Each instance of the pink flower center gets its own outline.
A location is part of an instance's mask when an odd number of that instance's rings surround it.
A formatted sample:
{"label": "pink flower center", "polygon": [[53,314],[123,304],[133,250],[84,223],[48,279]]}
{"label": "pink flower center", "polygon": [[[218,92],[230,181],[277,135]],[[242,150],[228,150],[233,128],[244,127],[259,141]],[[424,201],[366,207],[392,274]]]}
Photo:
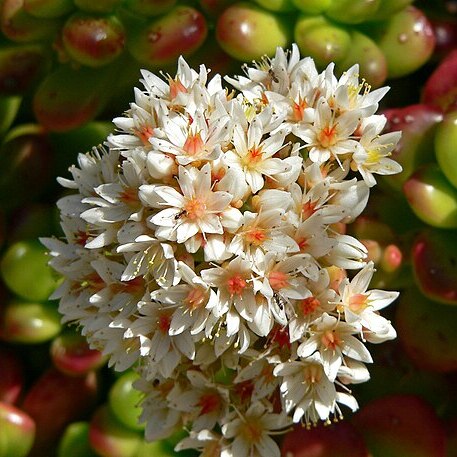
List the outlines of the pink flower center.
{"label": "pink flower center", "polygon": [[336,330],[332,329],[334,330],[328,330],[323,333],[321,339],[322,344],[328,349],[334,350],[341,345],[342,341],[340,340],[339,336],[336,332]]}
{"label": "pink flower center", "polygon": [[183,150],[190,156],[196,156],[200,154],[204,148],[204,141],[203,141],[199,132],[198,132],[194,134],[190,133],[187,138],[183,146]]}
{"label": "pink flower center", "polygon": [[137,189],[130,188],[126,188],[120,193],[119,197],[122,202],[130,206],[134,206],[139,203],[139,201]]}
{"label": "pink flower center", "polygon": [[170,327],[171,321],[170,316],[161,314],[158,319],[158,327],[162,334],[168,334]]}
{"label": "pink flower center", "polygon": [[364,310],[368,305],[368,297],[364,294],[355,294],[350,297],[349,302],[349,309],[354,312],[358,313]]}
{"label": "pink flower center", "polygon": [[247,286],[247,284],[244,278],[239,274],[235,274],[234,276],[230,277],[227,281],[227,288],[232,298],[235,295],[241,296],[241,295],[243,291]]}
{"label": "pink flower center", "polygon": [[205,304],[207,296],[206,292],[203,288],[199,287],[193,287],[189,292],[185,300],[185,302],[192,311],[201,307]]}
{"label": "pink flower center", "polygon": [[153,136],[154,132],[153,133],[154,128],[150,125],[143,125],[141,128],[134,130],[134,134],[140,139],[142,143],[146,146],[150,145],[149,139]]}
{"label": "pink flower center", "polygon": [[309,239],[304,237],[297,240],[296,241],[298,245],[301,252],[305,251],[308,246],[309,246],[308,240]]}
{"label": "pink flower center", "polygon": [[315,211],[316,205],[316,203],[310,201],[306,201],[302,206],[302,216],[303,220],[305,220],[309,218],[316,210]]}
{"label": "pink flower center", "polygon": [[275,325],[270,332],[268,336],[269,341],[274,343],[274,342],[278,344],[280,348],[286,347],[290,348],[291,345],[290,340],[288,329],[286,327],[282,327],[278,325]]}
{"label": "pink flower center", "polygon": [[279,290],[284,288],[288,286],[289,282],[288,281],[289,277],[286,273],[279,271],[272,271],[269,275],[268,277],[270,285],[271,286],[273,290]]}
{"label": "pink flower center", "polygon": [[215,393],[208,393],[201,396],[198,402],[198,406],[200,406],[200,414],[202,415],[210,413],[218,409],[220,405],[221,400],[219,396]]}

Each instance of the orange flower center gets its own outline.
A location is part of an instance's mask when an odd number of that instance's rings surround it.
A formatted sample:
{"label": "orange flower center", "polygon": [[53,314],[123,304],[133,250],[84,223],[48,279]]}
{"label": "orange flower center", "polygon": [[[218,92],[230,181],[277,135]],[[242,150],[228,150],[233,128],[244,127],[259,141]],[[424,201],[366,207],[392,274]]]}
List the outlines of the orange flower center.
{"label": "orange flower center", "polygon": [[302,205],[302,209],[301,211],[303,220],[307,219],[316,211],[315,207],[316,209],[317,204],[313,202],[309,201],[307,201]]}
{"label": "orange flower center", "polygon": [[304,375],[304,381],[309,384],[318,384],[320,381],[322,377],[322,373],[323,371],[322,366],[315,364],[310,364],[310,365],[305,366],[303,371]]}
{"label": "orange flower center", "polygon": [[307,106],[307,102],[300,97],[299,98],[298,102],[294,102],[293,104],[292,111],[292,120],[298,122],[303,120],[304,111]]}
{"label": "orange flower center", "polygon": [[201,200],[197,198],[193,198],[195,199],[188,200],[188,201],[185,206],[185,214],[188,219],[194,220],[202,218],[205,214],[206,210],[206,204]]}
{"label": "orange flower center", "polygon": [[235,275],[228,279],[227,282],[227,288],[232,298],[235,295],[241,296],[241,295],[243,291],[247,286],[247,284],[244,278],[239,274],[235,274]]}
{"label": "orange flower center", "polygon": [[142,143],[146,146],[150,145],[149,139],[153,136],[153,127],[150,125],[144,125],[140,127],[142,128],[136,129],[134,130],[134,134],[140,139]]}
{"label": "orange flower center", "polygon": [[318,299],[313,296],[300,300],[299,305],[301,311],[304,316],[306,316],[314,312],[320,305],[320,303]]}
{"label": "orange flower center", "polygon": [[341,345],[342,341],[340,340],[339,336],[336,332],[336,330],[332,329],[334,330],[328,330],[324,332],[321,338],[322,343],[326,348],[334,350]]}
{"label": "orange flower center", "polygon": [[170,92],[170,100],[174,100],[179,93],[187,93],[187,90],[185,86],[180,82],[179,78],[174,79],[170,78],[168,82],[169,82]]}
{"label": "orange flower center", "polygon": [[126,188],[120,193],[119,197],[122,202],[130,206],[134,206],[138,204],[139,202],[138,194],[137,189],[130,188]]}
{"label": "orange flower center", "polygon": [[337,141],[337,127],[336,125],[332,126],[332,127],[328,126],[322,129],[318,135],[318,139],[320,143],[323,148],[328,148],[329,146],[333,146]]}
{"label": "orange flower center", "polygon": [[244,160],[244,164],[248,167],[254,166],[258,164],[261,161],[263,153],[262,152],[262,148],[260,147],[252,147],[248,152]]}
{"label": "orange flower center", "polygon": [[204,148],[204,141],[203,141],[199,132],[198,132],[194,134],[190,133],[187,138],[183,146],[183,150],[190,156],[196,156],[201,153]]}
{"label": "orange flower center", "polygon": [[349,309],[354,312],[357,313],[362,312],[368,305],[368,297],[364,294],[355,294],[350,297],[349,304]]}
{"label": "orange flower center", "polygon": [[261,245],[267,238],[267,236],[265,232],[265,229],[259,228],[252,228],[247,231],[245,235],[245,238],[248,243],[253,244],[257,246]]}

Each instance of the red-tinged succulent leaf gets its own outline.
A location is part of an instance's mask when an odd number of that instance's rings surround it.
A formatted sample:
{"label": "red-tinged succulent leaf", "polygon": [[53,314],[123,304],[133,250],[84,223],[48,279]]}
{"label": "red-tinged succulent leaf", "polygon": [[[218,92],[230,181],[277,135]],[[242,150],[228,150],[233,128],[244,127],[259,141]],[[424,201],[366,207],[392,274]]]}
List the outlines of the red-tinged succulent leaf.
{"label": "red-tinged succulent leaf", "polygon": [[383,111],[387,119],[387,123],[385,129],[386,132],[399,131],[403,132],[401,138],[392,154],[392,158],[402,165],[403,171],[397,175],[387,176],[381,178],[391,187],[400,191],[403,184],[420,165],[434,161],[434,143],[433,143],[436,126],[442,121],[443,117],[441,111],[433,107],[423,104],[415,104],[399,108],[390,108]]}
{"label": "red-tinged succulent leaf", "polygon": [[281,448],[281,455],[284,457],[369,457],[368,451],[361,435],[349,421],[342,421],[342,422],[326,426],[321,424],[308,430],[301,425],[296,425],[293,430],[285,435]]}
{"label": "red-tinged succulent leaf", "polygon": [[399,246],[395,244],[389,244],[384,248],[380,264],[381,269],[387,273],[392,273],[398,270],[402,266],[403,262],[403,254]]}
{"label": "red-tinged succulent leaf", "polygon": [[33,109],[36,117],[43,127],[51,131],[67,131],[79,127],[92,119],[102,110],[110,95],[107,89],[107,84],[116,72],[117,62],[99,69],[84,68],[74,69],[68,66],[61,66],[51,73],[42,81],[34,95],[33,104]]}
{"label": "red-tinged succulent leaf", "polygon": [[280,16],[270,11],[265,10],[253,4],[245,2],[238,2],[227,8],[219,17],[216,26],[216,37],[219,44],[225,52],[235,59],[242,61],[249,61],[254,59],[258,59],[265,55],[274,56],[277,46],[286,47],[289,43],[290,31]]}
{"label": "red-tinged succulent leaf", "polygon": [[128,30],[129,38],[127,45],[130,53],[138,62],[150,68],[162,68],[168,65],[174,64],[180,55],[187,57],[194,53],[203,43],[207,37],[208,29],[205,17],[201,12],[191,6],[178,5],[164,15],[144,23],[135,25]]}
{"label": "red-tinged succulent leaf", "polygon": [[[449,403],[449,398],[454,390],[453,384],[446,374],[423,370],[414,365],[407,356],[398,338],[381,345],[372,346],[371,351],[375,363],[369,367],[370,375],[370,381],[354,386],[356,398],[362,406],[376,398],[395,394],[416,395],[429,402],[437,410],[442,411]],[[439,390],[435,386],[440,386]]]}
{"label": "red-tinged succulent leaf", "polygon": [[447,438],[447,452],[446,457],[457,457],[457,418],[453,417],[445,422]]}
{"label": "red-tinged succulent leaf", "polygon": [[22,302],[12,301],[5,305],[0,315],[0,339],[10,343],[33,344],[39,344],[50,340],[56,336],[61,330],[61,317],[54,303]]}
{"label": "red-tinged succulent leaf", "polygon": [[142,437],[139,432],[132,431],[117,421],[117,420],[106,405],[103,405],[96,410],[91,419],[89,430],[89,440],[92,448],[96,451],[98,455],[105,457],[135,457],[142,441]]}
{"label": "red-tinged succulent leaf", "polygon": [[454,232],[435,230],[427,230],[421,232],[414,241],[412,248],[412,262],[416,280],[422,292],[431,299],[448,304],[457,305],[457,246],[455,242],[456,236]]}
{"label": "red-tinged succulent leaf", "polygon": [[64,373],[70,376],[82,376],[93,370],[100,368],[104,364],[105,359],[100,352],[94,349],[90,349],[86,339],[74,330],[68,329],[52,340],[50,351],[52,360],[55,367]]}
{"label": "red-tinged succulent leaf", "polygon": [[48,457],[66,426],[70,423],[84,418],[93,408],[97,400],[98,383],[96,374],[92,372],[83,377],[73,377],[67,376],[54,368],[50,368],[42,374],[40,378],[33,384],[24,399],[22,409],[30,415],[35,421],[37,429],[37,433],[31,456],[36,457]]}
{"label": "red-tinged succulent leaf", "polygon": [[99,455],[90,447],[89,438],[89,423],[84,421],[80,421],[78,422],[74,422],[67,426],[59,442],[57,457],[96,457]]}
{"label": "red-tinged succulent leaf", "polygon": [[453,50],[442,62],[433,72],[427,80],[423,88],[422,95],[422,103],[424,103],[446,112],[457,110],[457,50]]}
{"label": "red-tinged succulent leaf", "polygon": [[119,57],[124,49],[126,38],[126,33],[123,25],[115,15],[100,16],[81,12],[77,12],[69,17],[65,23],[62,30],[62,42],[65,49],[70,58],[83,65],[91,67],[101,67],[113,61]]}
{"label": "red-tinged succulent leaf", "polygon": [[352,422],[364,437],[370,451],[370,456],[377,457],[445,457],[445,433],[444,428],[431,405],[418,396],[410,395],[392,395],[375,399],[367,404],[353,417]]}
{"label": "red-tinged succulent leaf", "polygon": [[457,334],[455,330],[457,326],[457,314],[455,308],[433,301],[421,294],[417,288],[411,288],[401,293],[397,304],[394,325],[397,330],[403,349],[410,360],[418,367],[425,370],[446,373],[457,370]]}
{"label": "red-tinged succulent leaf", "polygon": [[49,61],[48,54],[43,46],[35,44],[23,44],[25,45],[5,46],[0,49],[0,95],[8,95],[23,94],[32,88],[48,67]]}
{"label": "red-tinged succulent leaf", "polygon": [[34,440],[36,430],[34,421],[30,416],[20,409],[10,404],[0,402],[0,455],[3,457],[24,457],[28,456]]}
{"label": "red-tinged succulent leaf", "polygon": [[457,19],[448,15],[440,17],[435,17],[432,15],[427,14],[431,23],[436,40],[434,52],[432,56],[433,60],[440,61],[452,51],[457,48]]}
{"label": "red-tinged succulent leaf", "polygon": [[370,19],[375,14],[379,8],[382,0],[340,0],[338,1],[333,1],[325,12],[326,15],[333,20],[347,24],[358,24]]}
{"label": "red-tinged succulent leaf", "polygon": [[24,8],[24,0],[3,0],[0,5],[0,28],[3,34],[9,39],[15,42],[32,42],[52,39],[60,26],[60,21],[57,19],[46,19],[35,17],[27,13]]}
{"label": "red-tinged succulent leaf", "polygon": [[355,64],[359,64],[360,73],[360,77],[364,78],[373,88],[381,86],[387,78],[387,63],[384,55],[378,45],[370,38],[366,35],[355,30],[351,30],[351,39],[350,50],[345,57],[337,66],[337,70],[342,73]]}
{"label": "red-tinged succulent leaf", "polygon": [[[0,148],[0,168],[2,171],[0,177],[0,204],[2,208],[7,209],[20,206],[23,204],[35,201],[45,193],[50,182],[51,174],[53,163],[53,155],[48,142],[44,135],[40,134],[24,134],[5,141]],[[30,193],[30,187],[24,186],[25,181],[35,190]]]}
{"label": "red-tinged succulent leaf", "polygon": [[384,22],[374,25],[370,28],[366,27],[367,33],[373,33],[374,40],[379,46],[386,58],[388,67],[388,73],[390,78],[396,78],[404,76],[413,72],[419,68],[428,61],[433,52],[435,41],[432,27],[426,15],[420,10],[412,6],[408,6],[392,16]]}
{"label": "red-tinged succulent leaf", "polygon": [[138,421],[142,410],[140,403],[144,396],[142,392],[134,388],[134,382],[140,377],[135,371],[127,371],[118,378],[111,387],[109,393],[109,405],[112,412],[119,422],[131,430],[140,431],[145,430],[145,424]]}
{"label": "red-tinged succulent leaf", "polygon": [[23,391],[25,381],[24,374],[24,367],[21,359],[13,350],[9,349],[3,345],[0,345],[0,402],[11,404],[16,403]]}
{"label": "red-tinged succulent leaf", "polygon": [[373,400],[360,409],[353,418],[352,422],[364,438],[372,457],[445,457],[445,434],[443,425],[431,405],[420,397],[415,395],[390,395]]}
{"label": "red-tinged succulent leaf", "polygon": [[216,19],[225,9],[233,4],[233,0],[199,0],[199,3],[204,12],[208,15]]}
{"label": "red-tinged succulent leaf", "polygon": [[302,54],[313,58],[317,67],[323,69],[331,62],[338,63],[345,59],[351,49],[351,35],[346,27],[334,22],[322,15],[312,16],[302,14],[298,18],[295,24],[294,33],[294,38]]}
{"label": "red-tinged succulent leaf", "polygon": [[24,0],[24,8],[27,13],[38,18],[54,18],[63,16],[73,10],[75,6],[72,0]]}
{"label": "red-tinged succulent leaf", "polygon": [[436,159],[441,169],[448,180],[457,190],[457,111],[446,114],[442,122],[437,127],[434,142]]}
{"label": "red-tinged succulent leaf", "polygon": [[378,8],[374,14],[367,19],[369,20],[376,21],[385,20],[395,13],[403,9],[407,6],[411,4],[415,0],[381,0],[379,4]]}
{"label": "red-tinged succulent leaf", "polygon": [[418,218],[427,224],[439,228],[453,229],[457,228],[457,189],[450,184],[441,170],[437,165],[432,163],[418,169],[403,185],[403,190],[407,200],[411,208]]}

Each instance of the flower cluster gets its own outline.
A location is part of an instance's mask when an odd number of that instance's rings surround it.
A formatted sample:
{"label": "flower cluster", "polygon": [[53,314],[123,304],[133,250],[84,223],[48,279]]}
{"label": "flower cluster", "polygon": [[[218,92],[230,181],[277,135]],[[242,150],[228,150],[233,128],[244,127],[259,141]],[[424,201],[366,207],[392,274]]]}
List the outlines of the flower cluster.
{"label": "flower cluster", "polygon": [[365,345],[395,338],[395,329],[377,312],[394,301],[398,293],[368,289],[374,269],[363,244],[345,232],[345,227],[363,211],[377,174],[399,173],[401,167],[388,157],[399,139],[399,132],[381,134],[386,118],[375,114],[387,87],[371,91],[367,84],[359,81],[357,65],[336,79],[332,65],[319,74],[311,58],[300,58],[296,45],[288,53],[279,48],[274,57],[245,67],[245,76],[225,79],[233,89],[224,88],[220,74],[209,80],[205,66],[195,72],[181,57],[175,77],[159,77],[147,71],[142,72],[144,90],[135,89],[135,100],[123,117],[113,119],[117,129],[102,146],[78,158],[79,166],[70,167],[72,179],[59,179],[62,185],[73,190],[58,201],[65,240],[43,239],[51,255],[50,265],[65,278],[56,293],[65,322],[77,323],[93,348],[100,349],[118,371],[133,367],[142,375],[137,387],[144,393],[141,420],[146,422],[146,439],[165,438],[178,428],[186,428],[190,435],[179,443],[176,449],[197,448],[203,456],[242,457],[279,455],[279,448],[270,435],[284,431],[292,422],[310,424],[341,416],[340,404],[355,410],[358,404],[347,386],[370,378],[365,364],[373,361]]}

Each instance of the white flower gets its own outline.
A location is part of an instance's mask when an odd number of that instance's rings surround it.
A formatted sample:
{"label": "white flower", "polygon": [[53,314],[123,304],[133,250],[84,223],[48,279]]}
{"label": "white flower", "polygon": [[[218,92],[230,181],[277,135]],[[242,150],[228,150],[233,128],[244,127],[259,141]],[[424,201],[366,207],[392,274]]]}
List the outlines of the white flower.
{"label": "white flower", "polygon": [[176,307],[172,315],[169,332],[170,335],[177,335],[189,329],[192,335],[197,334],[204,329],[209,317],[209,311],[207,307],[211,308],[217,299],[214,291],[187,265],[183,262],[179,262],[178,266],[181,278],[186,284],[179,284],[174,286],[161,288],[151,292],[150,296],[152,300],[159,302],[168,307]]}
{"label": "white flower", "polygon": [[[175,76],[141,71],[143,88],[134,89],[134,101],[124,115],[113,119],[116,129],[103,145],[77,157],[78,164],[69,168],[70,177],[58,181],[70,191],[58,201],[64,238],[42,239],[49,252],[49,264],[64,278],[51,297],[58,299],[63,322],[78,325],[91,347],[101,351],[116,370],[135,369],[141,376],[134,386],[144,394],[141,417],[147,440],[164,439],[180,428],[190,432],[175,449],[196,448],[203,457],[279,457],[280,451],[271,435],[284,432],[291,421],[309,424],[341,417],[341,403],[355,410],[358,404],[345,385],[368,381],[370,375],[364,364],[372,361],[365,343],[379,343],[395,337],[395,329],[379,312],[396,298],[398,293],[368,289],[374,270],[365,246],[346,229],[365,209],[376,174],[393,174],[401,169],[389,156],[400,134],[382,134],[386,118],[375,114],[386,87],[372,92],[359,77],[357,64],[337,78],[332,63],[319,73],[311,57],[301,58],[297,44],[289,51],[278,48],[275,56],[244,67],[245,75],[226,79],[239,92],[223,87],[220,74],[210,79],[205,65],[193,71],[181,56]],[[353,276],[348,271],[362,269]]]}
{"label": "white flower", "polygon": [[222,153],[222,148],[226,146],[230,135],[229,125],[230,117],[220,103],[213,112],[208,115],[202,111],[197,111],[191,118],[185,115],[169,117],[163,128],[164,138],[151,138],[150,142],[153,148],[164,153],[169,153],[175,156],[178,163],[182,165],[187,165],[195,161],[206,160],[216,160]]}
{"label": "white flower", "polygon": [[336,298],[336,292],[330,288],[330,278],[327,269],[320,269],[317,280],[308,279],[306,285],[308,292],[305,297],[300,299],[291,301],[291,306],[285,308],[288,315],[289,325],[290,342],[299,341],[308,331],[309,326],[322,316],[324,312],[331,313],[335,307],[334,303]]}
{"label": "white flower", "polygon": [[315,321],[310,329],[310,337],[305,339],[297,349],[297,354],[303,359],[305,359],[316,351],[319,351],[324,369],[328,377],[332,382],[337,378],[338,371],[343,363],[343,354],[358,361],[369,363],[373,361],[370,354],[364,345],[356,338],[352,335],[361,333],[361,325],[349,324],[339,321],[337,318],[324,313],[321,318]]}
{"label": "white flower", "polygon": [[197,432],[206,429],[210,430],[227,414],[229,401],[229,395],[227,389],[217,386],[208,379],[201,373],[194,370],[190,370],[186,374],[190,382],[188,388],[169,400],[172,408],[188,413],[188,417],[192,424],[192,430]]}
{"label": "white flower", "polygon": [[228,440],[232,440],[230,444],[222,455],[229,457],[239,457],[243,456],[258,457],[280,457],[280,451],[276,442],[269,436],[272,432],[283,429],[290,424],[286,415],[270,413],[260,402],[254,402],[247,410],[244,414],[240,414],[234,413],[228,422],[222,426],[222,434]]}
{"label": "white flower", "polygon": [[332,158],[339,160],[338,156],[352,152],[356,149],[357,143],[351,136],[356,129],[360,121],[361,117],[360,113],[356,111],[348,111],[338,116],[332,111],[326,99],[322,97],[317,104],[315,111],[315,119],[313,123],[293,129],[293,133],[303,140],[309,148],[309,158],[314,162],[321,164]]}
{"label": "white flower", "polygon": [[386,122],[385,116],[372,116],[362,122],[360,140],[358,144],[357,149],[353,155],[353,159],[354,167],[359,171],[367,185],[371,187],[375,185],[376,181],[373,174],[388,175],[400,173],[402,169],[401,165],[397,162],[389,158],[396,146],[401,136],[401,132],[391,132],[380,136],[380,134],[384,127]]}
{"label": "white flower", "polygon": [[320,356],[317,353],[310,356],[305,360],[286,362],[277,365],[274,370],[274,375],[281,378],[280,392],[287,412],[294,411],[293,418],[293,422],[297,423],[304,417],[305,423],[316,423],[319,419],[326,420],[334,410],[336,399],[336,390],[334,384],[329,379],[325,373]]}
{"label": "white flower", "polygon": [[296,242],[290,236],[286,234],[286,225],[282,219],[284,212],[278,208],[254,213],[246,210],[242,217],[242,223],[239,229],[234,235],[232,240],[228,247],[229,251],[236,255],[248,258],[253,258],[258,250],[265,252],[285,253],[286,252],[296,252],[299,250]]}
{"label": "white flower", "polygon": [[246,181],[251,189],[252,193],[256,193],[263,188],[265,177],[269,177],[274,178],[274,175],[285,171],[289,169],[290,165],[278,158],[273,157],[284,145],[285,134],[281,132],[272,135],[263,140],[264,128],[260,119],[255,119],[250,122],[247,132],[239,123],[234,128],[233,142],[235,148],[226,152],[225,159],[229,166],[241,169],[245,175]]}
{"label": "white flower", "polygon": [[395,338],[396,334],[390,322],[383,317],[377,312],[392,303],[398,296],[399,292],[376,290],[378,289],[367,290],[372,277],[375,271],[373,262],[369,262],[351,281],[347,278],[341,282],[339,293],[341,297],[341,301],[339,307],[344,314],[345,318],[348,323],[357,323],[361,325],[369,331],[376,335],[379,342],[385,337],[385,340]]}
{"label": "white flower", "polygon": [[[158,226],[156,230],[156,237],[180,243],[185,242],[198,233],[207,234],[224,234],[224,227],[236,228],[241,219],[241,213],[237,209],[230,206],[232,197],[228,192],[212,190],[210,165],[206,164],[201,170],[180,167],[178,181],[181,193],[169,186],[154,186],[152,191],[159,201],[153,202],[154,206],[167,207],[151,217],[150,222]],[[149,201],[148,196],[143,197]]]}

